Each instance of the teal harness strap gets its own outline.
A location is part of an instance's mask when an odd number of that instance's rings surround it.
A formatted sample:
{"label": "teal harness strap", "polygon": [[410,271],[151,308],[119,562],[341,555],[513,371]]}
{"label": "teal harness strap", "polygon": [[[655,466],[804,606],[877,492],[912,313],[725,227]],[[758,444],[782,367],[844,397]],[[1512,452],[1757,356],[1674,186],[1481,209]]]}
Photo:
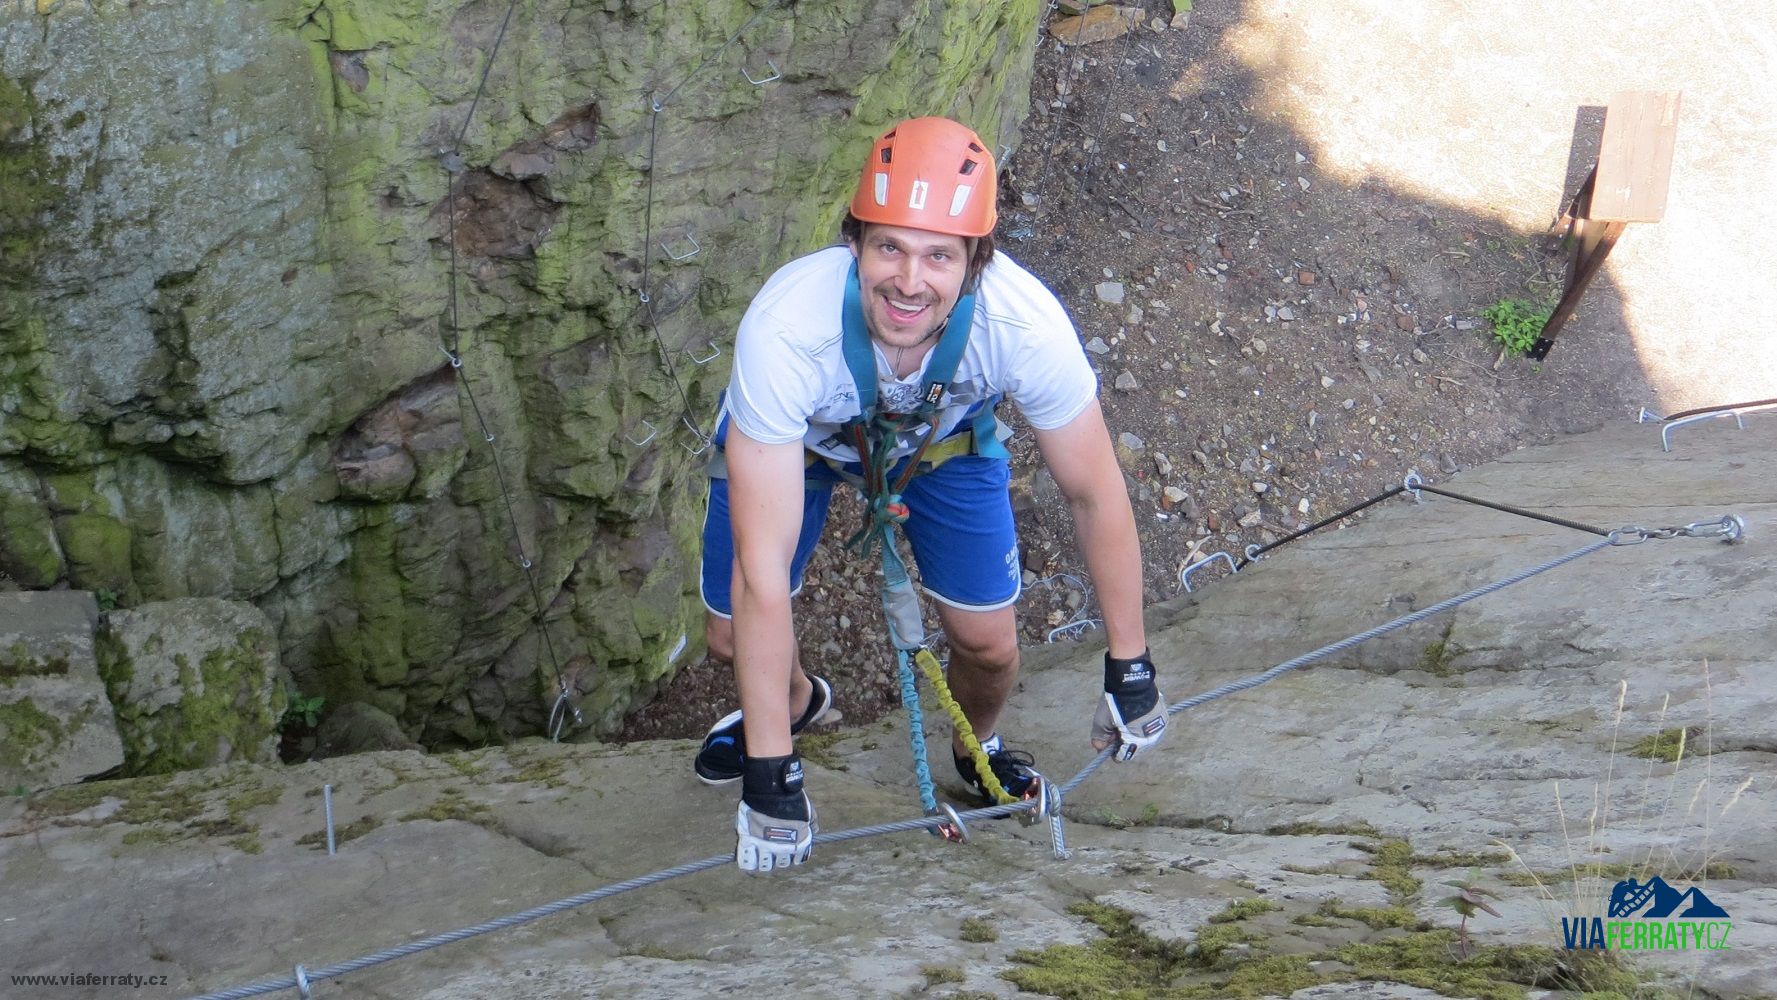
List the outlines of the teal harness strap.
{"label": "teal harness strap", "polygon": [[[848,272],[841,317],[843,353],[858,396],[859,413],[842,426],[859,455],[863,482],[861,488],[869,509],[866,524],[847,544],[864,555],[879,540],[888,540],[878,529],[904,523],[909,514],[899,495],[918,468],[920,458],[938,433],[938,405],[956,373],[968,341],[975,305],[973,292],[959,297],[928,363],[919,402],[910,414],[879,413],[877,367],[862,303],[862,291],[855,259]],[[927,429],[899,481],[891,485],[887,475],[899,435],[923,424]],[[1003,453],[990,407],[982,406],[994,429],[985,436],[990,448]],[[972,428],[979,430],[983,422],[979,413]]]}

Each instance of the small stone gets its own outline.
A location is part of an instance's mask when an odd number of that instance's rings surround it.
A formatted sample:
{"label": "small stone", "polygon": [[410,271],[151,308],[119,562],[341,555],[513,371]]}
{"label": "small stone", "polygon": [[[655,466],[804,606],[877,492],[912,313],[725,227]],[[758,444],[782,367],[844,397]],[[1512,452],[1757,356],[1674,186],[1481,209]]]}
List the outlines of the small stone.
{"label": "small stone", "polygon": [[1414,348],[1411,354],[1414,361],[1421,364],[1428,363],[1429,359],[1425,352],[1419,348]]}
{"label": "small stone", "polygon": [[1295,162],[1299,164],[1306,163],[1308,159],[1305,154],[1298,151],[1295,155]]}
{"label": "small stone", "polygon": [[1257,494],[1264,494],[1270,489],[1269,485],[1261,481],[1254,481],[1251,485],[1253,492]]}
{"label": "small stone", "polygon": [[1125,370],[1118,375],[1114,384],[1116,389],[1123,391],[1133,391],[1139,388],[1139,384],[1135,376],[1129,371]]}
{"label": "small stone", "polygon": [[1176,486],[1168,486],[1163,489],[1163,494],[1166,500],[1172,504],[1178,504],[1183,502],[1189,497],[1186,491]]}
{"label": "small stone", "polygon": [[1321,388],[1329,388],[1335,384],[1335,380],[1332,377],[1323,375],[1320,380]]}
{"label": "small stone", "polygon": [[1130,432],[1121,432],[1119,435],[1119,443],[1128,450],[1137,452],[1145,450],[1145,443],[1142,438]]}
{"label": "small stone", "polygon": [[1256,527],[1261,523],[1262,517],[1261,513],[1255,510],[1250,512],[1238,520],[1239,526],[1243,528],[1252,528]]}
{"label": "small stone", "polygon": [[1349,410],[1353,409],[1355,405],[1355,399],[1347,398],[1341,405],[1344,409]]}
{"label": "small stone", "polygon": [[1163,453],[1156,453],[1153,460],[1157,474],[1163,478],[1169,478],[1172,476],[1174,469],[1173,465],[1169,458]]}
{"label": "small stone", "polygon": [[1126,112],[1119,114],[1119,118],[1125,123],[1129,124],[1133,124],[1137,121],[1133,116]]}
{"label": "small stone", "polygon": [[1415,327],[1415,321],[1411,316],[1403,314],[1397,314],[1394,318],[1394,323],[1397,328],[1404,332],[1411,332]]}
{"label": "small stone", "polygon": [[1302,270],[1297,272],[1297,283],[1303,285],[1314,285],[1317,280],[1317,275],[1310,271]]}
{"label": "small stone", "polygon": [[1210,463],[1207,455],[1202,451],[1198,450],[1194,450],[1191,455],[1195,461],[1204,468],[1208,468]]}
{"label": "small stone", "polygon": [[1252,342],[1252,347],[1255,352],[1261,355],[1265,354],[1268,350],[1268,346],[1264,340],[1255,338]]}
{"label": "small stone", "polygon": [[1157,140],[1156,146],[1158,151],[1165,153],[1169,152],[1169,147],[1165,140]]}
{"label": "small stone", "polygon": [[1298,176],[1296,179],[1299,186],[1302,191],[1305,192],[1309,190],[1311,186],[1311,182],[1306,177]]}
{"label": "small stone", "polygon": [[1205,514],[1205,525],[1211,533],[1221,531],[1220,517],[1212,511]]}
{"label": "small stone", "polygon": [[1132,305],[1126,318],[1126,323],[1131,326],[1138,325],[1143,321],[1144,316],[1144,312],[1139,305]]}
{"label": "small stone", "polygon": [[1277,317],[1280,321],[1287,322],[1293,321],[1296,317],[1294,311],[1289,307],[1285,306],[1278,309],[1277,313]]}
{"label": "small stone", "polygon": [[848,629],[852,626],[848,615],[842,614],[837,617],[837,627],[842,630]]}
{"label": "small stone", "polygon": [[1307,498],[1303,498],[1298,501],[1297,508],[1298,513],[1305,516],[1309,513],[1310,507],[1310,503]]}
{"label": "small stone", "polygon": [[1102,356],[1110,353],[1111,348],[1101,337],[1093,336],[1084,346],[1085,350],[1092,354]]}
{"label": "small stone", "polygon": [[1472,319],[1457,319],[1454,325],[1456,330],[1463,331],[1471,331],[1477,329],[1479,325],[1479,321]]}
{"label": "small stone", "polygon": [[1122,283],[1113,281],[1099,282],[1095,287],[1096,297],[1102,302],[1115,305],[1123,303],[1125,291]]}

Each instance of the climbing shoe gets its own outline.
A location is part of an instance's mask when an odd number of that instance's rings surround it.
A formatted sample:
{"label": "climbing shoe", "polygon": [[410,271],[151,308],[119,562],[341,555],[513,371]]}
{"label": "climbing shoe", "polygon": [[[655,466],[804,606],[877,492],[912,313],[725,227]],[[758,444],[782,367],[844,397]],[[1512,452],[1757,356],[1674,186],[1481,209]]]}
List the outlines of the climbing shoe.
{"label": "climbing shoe", "polygon": [[[1041,794],[1043,778],[1033,767],[1034,759],[1028,752],[1006,749],[999,735],[995,734],[982,743],[993,775],[1012,798],[1022,799]],[[973,758],[952,756],[958,773],[987,805],[997,804],[980,778]]]}
{"label": "climbing shoe", "polygon": [[[740,779],[744,772],[746,756],[742,712],[737,710],[718,720],[708,731],[694,760],[694,771],[700,780],[709,785],[724,785]],[[832,707],[832,688],[825,679],[811,674],[809,678],[813,687],[807,707],[791,726],[791,735],[795,736],[825,714]]]}

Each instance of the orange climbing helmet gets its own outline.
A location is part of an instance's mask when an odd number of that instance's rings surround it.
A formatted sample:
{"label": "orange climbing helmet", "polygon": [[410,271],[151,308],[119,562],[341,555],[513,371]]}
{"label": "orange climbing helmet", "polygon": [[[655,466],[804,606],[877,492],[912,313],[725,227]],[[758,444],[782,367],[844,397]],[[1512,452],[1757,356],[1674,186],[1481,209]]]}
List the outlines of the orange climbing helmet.
{"label": "orange climbing helmet", "polygon": [[905,120],[876,141],[865,164],[849,211],[862,222],[908,227],[970,238],[988,236],[997,221],[995,157],[974,131],[955,121],[937,116]]}

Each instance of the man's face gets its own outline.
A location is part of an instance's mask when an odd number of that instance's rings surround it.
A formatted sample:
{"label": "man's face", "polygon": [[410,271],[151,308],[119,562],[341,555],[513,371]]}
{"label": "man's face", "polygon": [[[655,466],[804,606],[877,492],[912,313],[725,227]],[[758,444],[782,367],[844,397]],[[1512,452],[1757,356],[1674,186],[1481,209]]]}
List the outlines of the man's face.
{"label": "man's face", "polygon": [[962,237],[916,229],[866,223],[859,242],[851,246],[857,258],[865,319],[871,333],[886,347],[910,347],[920,343],[945,322],[960,296],[967,273],[969,243]]}

